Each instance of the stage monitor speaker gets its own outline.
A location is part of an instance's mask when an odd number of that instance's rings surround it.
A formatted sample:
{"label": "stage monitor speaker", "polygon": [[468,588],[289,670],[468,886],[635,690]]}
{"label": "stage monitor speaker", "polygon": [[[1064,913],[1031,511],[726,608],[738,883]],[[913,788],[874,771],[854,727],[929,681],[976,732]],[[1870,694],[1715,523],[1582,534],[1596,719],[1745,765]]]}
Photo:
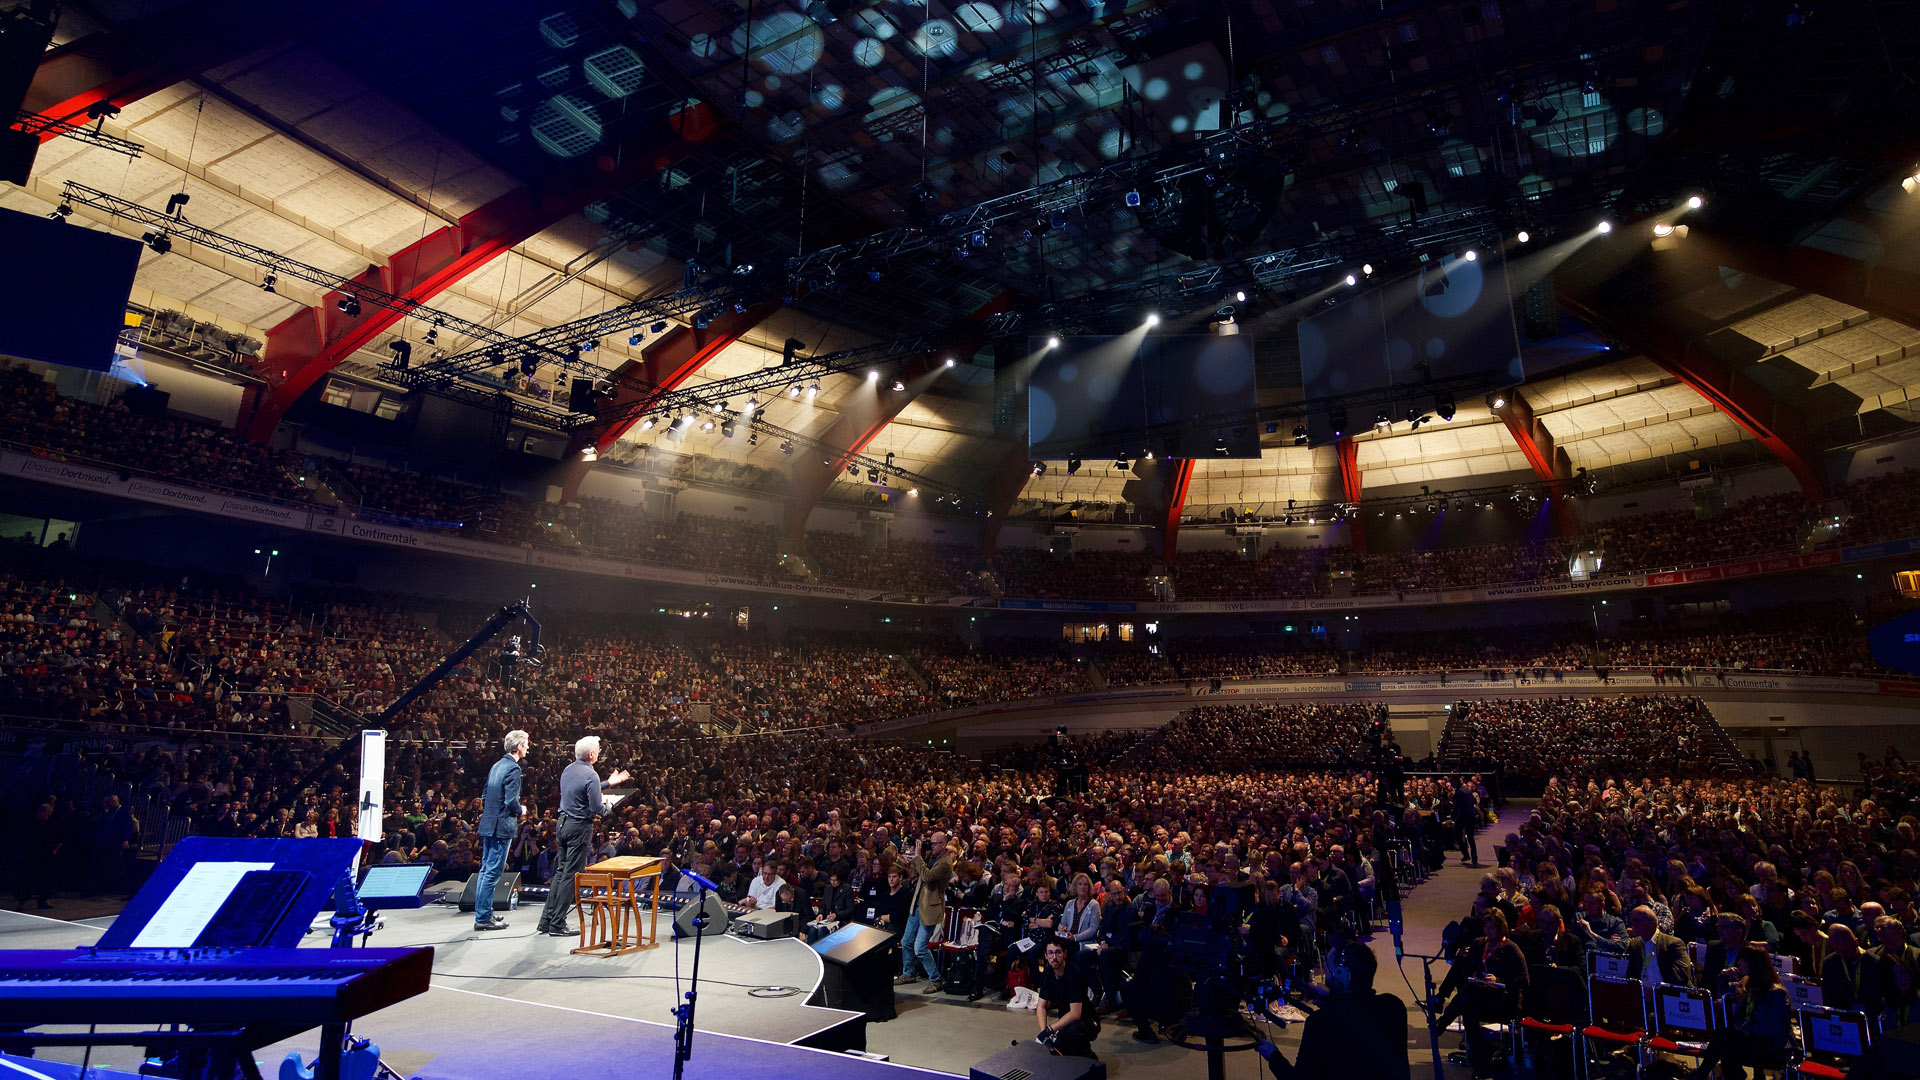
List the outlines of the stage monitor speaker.
{"label": "stage monitor speaker", "polygon": [[1022,1080],[1106,1080],[1107,1070],[1104,1063],[1094,1059],[1055,1055],[1047,1048],[1028,1041],[1022,1041],[997,1054],[976,1063],[970,1069],[969,1080],[1011,1080],[1016,1077]]}
{"label": "stage monitor speaker", "polygon": [[673,933],[676,938],[685,938],[694,936],[693,920],[697,911],[704,907],[708,924],[702,929],[701,936],[714,936],[724,934],[730,926],[730,917],[725,905],[718,895],[707,893],[704,905],[698,905],[690,901],[683,904],[673,917],[674,927]]}
{"label": "stage monitor speaker", "polygon": [[1920,1022],[1914,1022],[1887,1031],[1874,1041],[1873,1049],[1878,1051],[1880,1058],[1878,1076],[1920,1077]]}
{"label": "stage monitor speaker", "polygon": [[899,968],[898,935],[856,923],[850,923],[811,945],[826,960],[823,985],[827,1005],[832,1008],[864,1012],[870,1022],[884,1022],[895,1018],[895,998],[892,981]]}
{"label": "stage monitor speaker", "polygon": [[798,929],[798,914],[793,912],[765,911],[755,910],[741,916],[734,924],[741,936],[759,939],[773,939],[795,936]]}
{"label": "stage monitor speaker", "polygon": [[[519,872],[504,872],[494,888],[494,907],[496,911],[517,909],[520,876]],[[475,903],[478,873],[468,878],[459,902],[461,912],[475,912]]]}

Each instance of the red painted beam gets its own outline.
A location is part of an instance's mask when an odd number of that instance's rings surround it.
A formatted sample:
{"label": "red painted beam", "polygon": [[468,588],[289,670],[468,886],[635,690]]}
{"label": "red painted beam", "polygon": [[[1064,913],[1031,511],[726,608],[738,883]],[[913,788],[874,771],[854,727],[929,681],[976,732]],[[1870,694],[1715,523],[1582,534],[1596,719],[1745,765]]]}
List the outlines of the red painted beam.
{"label": "red painted beam", "polygon": [[1180,523],[1195,466],[1194,459],[1176,459],[1166,463],[1163,473],[1166,496],[1162,526],[1161,551],[1163,562],[1170,567],[1175,564]]}
{"label": "red painted beam", "polygon": [[[355,280],[421,305],[486,263],[631,180],[658,171],[692,149],[689,143],[673,140],[654,145],[628,147],[622,152],[564,168],[540,190],[517,188],[389,257],[385,265],[370,267]],[[339,293],[329,293],[319,305],[297,313],[268,331],[262,367],[268,388],[249,392],[247,435],[262,442],[270,437],[288,408],[343,359],[403,318],[401,313],[384,308],[366,308],[360,316],[347,316],[336,307]]]}
{"label": "red painted beam", "polygon": [[1538,478],[1546,483],[1548,498],[1561,497],[1551,503],[1550,520],[1558,535],[1570,534],[1577,526],[1564,495],[1568,482],[1574,474],[1570,459],[1564,450],[1558,447],[1550,431],[1540,422],[1529,401],[1517,390],[1505,391],[1506,405],[1497,411]]}
{"label": "red painted beam", "polygon": [[[1344,502],[1357,504],[1363,495],[1362,472],[1357,462],[1357,445],[1352,438],[1343,436],[1337,439],[1335,445],[1338,459]],[[1347,521],[1351,547],[1357,553],[1365,554],[1364,517],[1356,515]]]}
{"label": "red painted beam", "polygon": [[641,417],[631,406],[660,392],[678,388],[710,360],[781,308],[778,301],[766,301],[738,314],[730,309],[703,328],[678,326],[648,343],[638,359],[626,360],[615,372],[616,394],[608,411],[620,414],[622,419],[577,430],[571,440],[562,496],[564,502],[576,501],[580,484],[592,466],[580,453],[586,446],[594,446],[597,455],[608,451]]}
{"label": "red painted beam", "polygon": [[[103,100],[121,108],[211,68],[303,33],[349,11],[369,5],[367,0],[322,3],[308,0],[263,4],[253,0],[217,0],[171,9],[107,32],[82,38],[50,51],[39,65],[23,105],[28,111],[75,123],[88,124],[87,108]],[[42,143],[58,136],[53,132],[42,133]]]}
{"label": "red painted beam", "polygon": [[[824,458],[810,454],[794,461],[792,496],[787,508],[785,534],[796,541],[804,538],[807,519],[854,454],[861,452],[935,377],[946,356],[956,351],[970,351],[979,345],[972,326],[955,330],[956,338],[905,362],[898,377],[908,384],[906,391],[894,391],[881,383],[863,384],[836,402],[841,414],[818,439],[830,449]],[[1007,290],[970,314],[969,321],[978,323],[1011,308],[1016,296]]]}
{"label": "red painted beam", "polygon": [[[1637,336],[1646,356],[1674,377],[1694,389],[1769,450],[1797,480],[1809,501],[1824,498],[1828,491],[1823,461],[1799,410],[1735,367],[1734,363],[1709,351],[1702,343],[1658,322],[1639,320],[1641,331]],[[1595,325],[1610,326],[1616,322],[1605,313],[1588,306],[1584,298],[1563,289],[1559,301],[1573,313]]]}

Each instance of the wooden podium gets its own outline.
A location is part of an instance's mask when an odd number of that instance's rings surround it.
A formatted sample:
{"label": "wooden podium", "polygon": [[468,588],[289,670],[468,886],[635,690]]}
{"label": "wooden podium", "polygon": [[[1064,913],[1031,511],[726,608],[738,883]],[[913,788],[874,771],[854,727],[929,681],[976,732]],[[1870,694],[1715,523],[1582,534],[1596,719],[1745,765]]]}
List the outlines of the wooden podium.
{"label": "wooden podium", "polygon": [[[620,856],[589,865],[576,875],[576,891],[580,913],[581,943],[571,953],[612,957],[657,946],[658,899],[661,879],[666,860],[660,857]],[[646,910],[646,922],[642,922],[643,906]]]}

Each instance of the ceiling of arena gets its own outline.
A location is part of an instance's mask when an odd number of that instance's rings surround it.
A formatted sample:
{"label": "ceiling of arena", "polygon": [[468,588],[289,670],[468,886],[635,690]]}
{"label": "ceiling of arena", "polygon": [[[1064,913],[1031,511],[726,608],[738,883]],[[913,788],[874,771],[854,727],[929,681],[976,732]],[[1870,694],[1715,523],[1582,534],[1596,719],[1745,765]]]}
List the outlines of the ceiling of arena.
{"label": "ceiling of arena", "polygon": [[[1738,374],[1804,411],[1822,448],[1910,426],[1920,357],[1912,310],[1874,310],[1724,266],[1696,236],[1647,254],[1648,229],[1693,192],[1710,202],[1693,220],[1757,243],[1813,248],[1883,266],[1913,261],[1920,195],[1901,188],[1920,150],[1882,135],[1913,107],[1920,4],[1624,0],[1153,2],[1146,0],[662,0],[481,0],[450,20],[438,3],[357,4],[129,104],[104,130],[142,145],[138,159],[66,138],[44,144],[30,184],[0,187],[0,206],[47,215],[70,180],[155,208],[184,188],[192,223],[350,277],[519,186],[540,186],[566,161],[617,158],[664,130],[695,137],[641,176],[468,274],[430,302],[435,309],[518,337],[680,288],[690,275],[741,266],[806,268],[764,287],[788,302],[697,371],[690,387],[776,365],[789,337],[813,356],[948,326],[995,304],[1017,334],[1130,326],[1146,310],[1211,311],[1219,295],[1188,288],[1188,275],[1250,288],[1239,322],[1280,344],[1258,346],[1264,402],[1288,400],[1292,320],[1351,267],[1320,256],[1409,267],[1442,221],[1463,221],[1490,245],[1523,228],[1571,252],[1558,332],[1579,346],[1517,389],[1571,467],[1625,479],[1768,457],[1753,435],[1675,370],[1675,340],[1707,342]],[[930,379],[868,448],[948,486],[977,493],[1026,437],[986,348]],[[1450,421],[1368,430],[1354,437],[1366,490],[1467,488],[1535,477],[1507,422],[1474,395]],[[135,301],[217,320],[256,339],[323,293],[286,279],[264,292],[263,268],[185,243],[142,259]],[[1297,446],[1281,423],[1257,460],[1199,460],[1187,498],[1190,511],[1341,498],[1335,450]],[[779,442],[633,429],[612,459],[630,461],[637,447],[781,469]],[[765,419],[807,436],[822,435],[868,385],[858,372],[822,378],[819,395],[761,399]],[[1031,478],[1025,500],[1123,503],[1133,476],[1104,461]],[[55,44],[109,33],[143,12],[191,19],[196,4],[70,4]],[[376,382],[393,336],[421,342],[427,323],[410,318],[368,344],[342,370]],[[1224,125],[1240,134],[1183,180],[1156,181],[1156,170]],[[1022,201],[1025,192],[1078,177],[1087,181],[1070,205]],[[600,340],[597,363],[610,369],[643,353],[623,335]],[[1603,216],[1623,222],[1608,258],[1580,240]],[[1650,338],[1619,313],[1645,313],[1680,335]],[[943,233],[975,208],[1003,206],[961,233]],[[71,221],[140,233],[82,207]]]}

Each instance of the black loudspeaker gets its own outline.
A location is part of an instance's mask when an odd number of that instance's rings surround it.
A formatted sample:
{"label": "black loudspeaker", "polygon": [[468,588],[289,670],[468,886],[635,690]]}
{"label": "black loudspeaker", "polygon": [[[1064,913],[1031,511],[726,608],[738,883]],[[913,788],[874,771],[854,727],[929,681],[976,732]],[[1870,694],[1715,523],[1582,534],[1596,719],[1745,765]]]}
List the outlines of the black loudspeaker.
{"label": "black loudspeaker", "polygon": [[140,416],[158,419],[165,417],[171,395],[152,386],[128,386],[122,395],[121,401],[131,413]]}
{"label": "black loudspeaker", "polygon": [[718,895],[708,892],[703,905],[698,905],[691,901],[685,902],[673,917],[674,928],[673,933],[676,938],[685,938],[694,936],[693,920],[697,911],[704,907],[708,924],[701,929],[700,937],[723,935],[730,927],[730,917],[725,905]]}
{"label": "black loudspeaker", "polygon": [[[494,888],[494,911],[511,910],[517,908],[520,876],[519,872],[504,872]],[[469,913],[474,911],[478,874],[468,877],[459,902],[460,910]]]}
{"label": "black loudspeaker", "polygon": [[[1871,1072],[1876,1076],[1920,1077],[1920,1022],[1904,1025],[1887,1031],[1876,1040],[1868,1055],[1879,1055],[1879,1072]],[[1856,1069],[1855,1074],[1872,1071]]]}
{"label": "black loudspeaker", "polygon": [[971,1068],[968,1080],[1007,1080],[1012,1077],[1019,1077],[1023,1080],[1106,1080],[1107,1070],[1104,1063],[1094,1059],[1054,1055],[1048,1048],[1029,1041],[1022,1041],[1000,1053],[976,1063]]}
{"label": "black loudspeaker", "polygon": [[899,968],[898,937],[885,931],[857,924],[849,924],[813,946],[825,959],[823,987],[826,1004],[832,1008],[863,1012],[870,1022],[884,1022],[895,1018],[895,998],[892,981]]}
{"label": "black loudspeaker", "polygon": [[40,143],[38,138],[32,134],[15,129],[0,129],[0,181],[25,186],[28,182]]}
{"label": "black loudspeaker", "polygon": [[571,380],[569,394],[569,411],[575,413],[593,413],[596,396],[592,379],[575,378]]}

